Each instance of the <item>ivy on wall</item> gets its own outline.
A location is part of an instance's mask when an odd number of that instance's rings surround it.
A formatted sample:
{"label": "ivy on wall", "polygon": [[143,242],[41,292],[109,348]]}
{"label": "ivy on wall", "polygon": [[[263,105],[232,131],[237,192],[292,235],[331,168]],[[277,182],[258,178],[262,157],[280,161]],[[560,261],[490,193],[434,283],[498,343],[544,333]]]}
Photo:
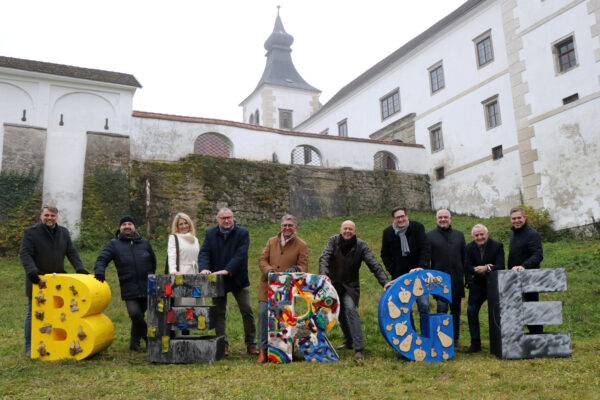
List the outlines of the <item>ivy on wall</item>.
{"label": "ivy on wall", "polygon": [[128,176],[120,170],[97,165],[92,173],[84,178],[82,212],[80,226],[80,235],[77,241],[77,246],[81,248],[97,248],[105,245],[107,241],[113,237],[118,228],[118,223],[122,215],[130,214],[130,186]]}
{"label": "ivy on wall", "polygon": [[4,256],[9,255],[17,255],[24,229],[28,226],[38,223],[41,205],[41,194],[36,191],[39,182],[40,174],[32,169],[28,172],[4,171],[0,172],[0,255]]}

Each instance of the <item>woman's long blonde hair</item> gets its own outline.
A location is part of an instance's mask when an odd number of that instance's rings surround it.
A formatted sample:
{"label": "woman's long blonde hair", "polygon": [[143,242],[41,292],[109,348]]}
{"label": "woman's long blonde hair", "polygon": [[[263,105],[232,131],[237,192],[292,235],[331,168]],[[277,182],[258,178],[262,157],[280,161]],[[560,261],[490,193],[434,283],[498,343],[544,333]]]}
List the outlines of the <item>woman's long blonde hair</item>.
{"label": "woman's long blonde hair", "polygon": [[196,233],[194,224],[188,215],[184,213],[181,212],[176,214],[174,218],[172,223],[171,230],[172,234],[174,234],[179,233],[178,228],[178,221],[179,219],[183,219],[187,221],[190,226],[190,233],[194,236],[196,236]]}

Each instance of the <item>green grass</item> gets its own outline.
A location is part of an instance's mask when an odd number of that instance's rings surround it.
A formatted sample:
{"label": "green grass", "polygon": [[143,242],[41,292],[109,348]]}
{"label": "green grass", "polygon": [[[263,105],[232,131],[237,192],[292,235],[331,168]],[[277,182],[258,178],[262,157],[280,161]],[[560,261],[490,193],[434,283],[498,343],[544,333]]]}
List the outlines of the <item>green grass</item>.
{"label": "green grass", "polygon": [[[245,354],[241,319],[233,296],[229,297],[227,327],[231,348],[231,357],[213,364],[175,365],[149,364],[144,355],[128,351],[129,320],[119,292],[116,272],[111,264],[106,276],[112,290],[112,300],[105,313],[115,324],[115,340],[108,349],[88,359],[78,362],[71,361],[47,362],[30,360],[23,355],[23,319],[25,312],[24,273],[17,257],[0,259],[0,398],[7,399],[79,399],[96,398],[117,399],[140,398],[162,399],[263,398],[414,398],[510,399],[514,398],[555,399],[571,398],[578,399],[598,398],[600,359],[600,244],[597,240],[583,241],[564,240],[553,243],[544,243],[545,257],[542,267],[567,269],[568,292],[541,294],[542,300],[559,300],[563,302],[563,324],[549,329],[571,334],[573,357],[559,359],[501,360],[489,354],[487,318],[487,305],[483,306],[480,315],[484,351],[472,356],[458,349],[454,358],[444,363],[426,364],[406,361],[384,341],[377,324],[377,309],[381,288],[365,266],[361,270],[361,301],[359,306],[366,346],[366,360],[354,363],[352,352],[342,350],[340,363],[312,364],[299,360],[287,365],[256,365],[255,359]],[[310,272],[317,273],[319,256],[329,236],[337,233],[343,218],[323,218],[301,222],[297,233],[310,245]],[[251,237],[249,256],[252,300],[257,312],[258,259],[267,239],[279,230],[275,224],[248,225]],[[367,241],[375,255],[379,255],[382,229],[392,222],[387,213],[355,216],[359,238]],[[455,215],[452,226],[464,231],[469,242],[471,225],[482,221],[490,227],[493,237],[503,240],[507,250],[509,221],[505,218],[485,220]],[[436,226],[433,212],[411,212],[410,218],[424,223],[429,230]],[[461,320],[461,342],[469,342],[465,298]],[[85,265],[91,270],[100,249],[80,253]],[[163,268],[166,243],[153,243],[159,259],[158,270]],[[336,326],[328,335],[334,346],[343,342],[341,330]]]}

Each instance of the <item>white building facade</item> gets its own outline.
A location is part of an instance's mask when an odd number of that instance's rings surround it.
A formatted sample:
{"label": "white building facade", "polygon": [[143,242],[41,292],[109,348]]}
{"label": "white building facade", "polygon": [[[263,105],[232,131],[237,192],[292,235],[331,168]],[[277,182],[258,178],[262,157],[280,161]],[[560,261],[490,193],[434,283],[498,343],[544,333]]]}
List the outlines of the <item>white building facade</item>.
{"label": "white building facade", "polygon": [[[382,139],[398,139],[392,131],[384,129],[410,114],[414,115],[414,142],[424,145],[436,208],[447,207],[453,211],[483,216],[506,215],[510,207],[523,202],[536,208],[547,207],[559,228],[591,224],[600,218],[600,160],[597,110],[600,105],[600,46],[599,37],[600,3],[596,1],[471,0],[347,85],[308,120],[296,126],[296,130]],[[343,123],[346,131],[338,132]]]}

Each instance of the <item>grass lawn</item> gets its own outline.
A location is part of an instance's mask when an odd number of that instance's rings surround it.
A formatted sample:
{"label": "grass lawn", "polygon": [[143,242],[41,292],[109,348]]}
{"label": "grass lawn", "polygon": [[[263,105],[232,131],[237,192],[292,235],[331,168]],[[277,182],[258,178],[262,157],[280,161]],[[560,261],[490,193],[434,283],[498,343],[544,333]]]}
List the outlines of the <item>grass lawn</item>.
{"label": "grass lawn", "polygon": [[[563,325],[546,327],[547,331],[571,333],[573,356],[569,358],[518,360],[500,360],[489,353],[487,304],[483,305],[480,316],[484,352],[468,355],[458,348],[454,358],[443,363],[431,364],[411,362],[403,358],[386,343],[378,328],[377,308],[382,289],[365,265],[361,270],[361,301],[359,306],[366,346],[366,360],[354,362],[352,351],[340,351],[340,363],[309,364],[301,358],[287,365],[258,365],[255,358],[245,354],[241,319],[234,298],[229,296],[227,328],[232,353],[224,360],[213,364],[169,365],[147,363],[145,353],[134,353],[128,350],[130,323],[120,295],[116,273],[112,263],[106,273],[112,292],[112,300],[105,313],[115,325],[115,340],[107,350],[80,362],[69,361],[46,362],[25,358],[23,348],[23,320],[25,313],[24,272],[17,257],[0,258],[0,282],[2,293],[0,304],[0,399],[83,399],[94,398],[117,399],[141,398],[160,399],[263,398],[269,399],[286,398],[348,398],[419,399],[423,398],[502,399],[524,398],[543,399],[599,399],[600,395],[600,243],[597,239],[586,241],[565,240],[544,244],[543,268],[565,268],[567,272],[568,292],[541,294],[541,300],[560,300],[563,304]],[[343,218],[323,218],[299,222],[298,235],[309,243],[309,271],[317,274],[319,256],[329,236],[338,233]],[[249,264],[252,299],[257,314],[258,258],[268,238],[279,231],[277,224],[247,225],[251,238]],[[375,255],[379,256],[382,230],[392,222],[387,213],[355,216],[359,237],[366,241]],[[497,218],[485,220],[455,215],[452,225],[466,233],[467,242],[471,241],[470,228],[477,222],[487,223],[493,237],[503,241],[508,254],[508,218]],[[434,212],[412,212],[410,218],[424,223],[427,229],[435,228]],[[461,341],[468,345],[469,337],[466,314],[466,299],[462,300]],[[164,267],[166,243],[153,242],[158,258],[158,272]],[[90,272],[100,249],[80,253]],[[328,336],[335,347],[344,340],[338,326]]]}

